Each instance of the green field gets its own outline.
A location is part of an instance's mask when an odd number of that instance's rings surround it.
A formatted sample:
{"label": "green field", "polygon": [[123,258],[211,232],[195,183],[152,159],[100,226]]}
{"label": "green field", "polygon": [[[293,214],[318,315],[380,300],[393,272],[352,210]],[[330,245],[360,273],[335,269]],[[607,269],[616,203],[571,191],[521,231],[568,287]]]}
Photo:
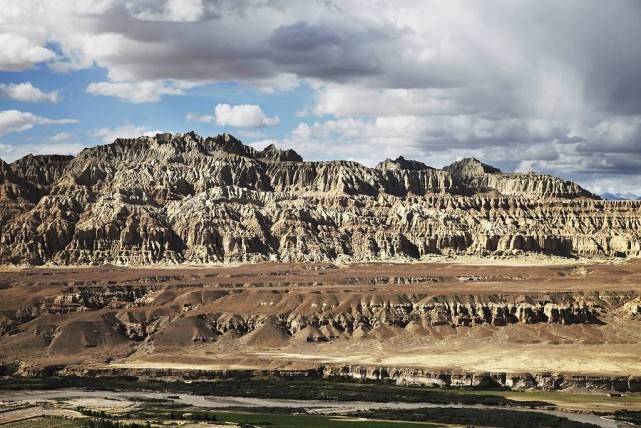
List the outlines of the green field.
{"label": "green field", "polygon": [[[154,421],[165,426],[171,426],[172,421],[195,422],[215,421],[219,423],[248,424],[269,428],[288,427],[366,427],[383,428],[427,426],[445,426],[440,424],[503,426],[502,422],[509,421],[509,426],[556,426],[571,427],[586,426],[540,412],[523,412],[510,409],[528,407],[534,410],[554,407],[589,411],[599,414],[609,414],[620,420],[634,422],[641,420],[641,400],[641,394],[630,394],[620,397],[609,397],[604,394],[580,394],[538,391],[514,391],[503,389],[450,388],[446,389],[396,385],[388,383],[358,382],[345,379],[336,380],[247,377],[232,377],[211,381],[169,382],[131,378],[116,378],[102,377],[99,389],[123,391],[159,391],[167,394],[186,393],[209,395],[313,400],[350,401],[430,403],[438,405],[456,404],[501,406],[499,409],[460,408],[416,409],[396,412],[392,409],[353,413],[349,417],[305,414],[305,410],[273,407],[255,408],[239,407],[213,411],[209,409],[197,408],[165,398],[131,397],[137,404],[136,408],[119,414],[88,409],[75,408],[90,418],[107,420]],[[96,379],[69,377],[9,378],[0,383],[0,390],[56,389],[61,388],[90,388],[96,385]],[[83,427],[83,421],[41,419],[5,425],[9,427]]]}
{"label": "green field", "polygon": [[[504,391],[489,391],[481,394],[474,390],[461,390],[403,386],[387,383],[361,382],[350,379],[338,379],[334,380],[320,379],[267,378],[255,377],[234,377],[205,381],[184,382],[180,381],[141,380],[133,378],[100,377],[99,381],[100,389],[104,390],[133,391],[147,390],[169,393],[188,393],[205,395],[269,398],[275,399],[322,400],[340,401],[401,402],[417,403],[510,406],[545,407],[550,404],[539,401],[513,401],[501,395]],[[94,388],[97,384],[97,379],[74,377],[45,377],[23,378],[5,378],[0,385],[0,390],[30,390],[66,388]]]}
{"label": "green field", "polygon": [[[424,428],[443,427],[444,425],[425,423],[397,422],[391,421],[351,420],[339,417],[298,415],[251,413],[235,412],[216,412],[217,423],[229,423],[230,426],[247,424],[272,428],[323,428],[327,427],[336,428],[405,428],[409,427]],[[78,419],[69,419],[45,417],[40,417],[2,425],[3,428],[87,428],[86,420]],[[171,421],[163,421],[163,425],[151,425],[154,426],[171,426]]]}
{"label": "green field", "polygon": [[4,428],[76,428],[83,427],[82,422],[83,421],[70,419],[51,417],[38,417],[10,423],[1,426]]}
{"label": "green field", "polygon": [[357,420],[353,418],[346,418],[335,416],[293,415],[261,413],[227,412],[216,412],[218,422],[231,422],[239,424],[247,424],[277,428],[323,428],[327,427],[338,428],[402,428],[413,427],[417,428],[436,427],[442,427],[442,424],[385,421]]}

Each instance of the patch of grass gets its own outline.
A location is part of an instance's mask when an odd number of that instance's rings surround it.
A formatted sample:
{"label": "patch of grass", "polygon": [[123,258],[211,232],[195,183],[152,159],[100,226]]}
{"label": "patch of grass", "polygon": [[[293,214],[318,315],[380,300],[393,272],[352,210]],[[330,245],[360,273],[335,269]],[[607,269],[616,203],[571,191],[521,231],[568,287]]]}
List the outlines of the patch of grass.
{"label": "patch of grass", "polygon": [[424,422],[419,424],[406,422],[394,421],[355,420],[354,418],[349,418],[329,416],[309,415],[296,415],[265,413],[221,412],[216,412],[217,420],[221,422],[230,422],[239,424],[256,425],[263,427],[284,428],[324,428],[328,427],[335,428],[406,428],[410,427],[421,428],[430,428],[444,426],[441,424],[436,424]]}
{"label": "patch of grass", "polygon": [[457,424],[465,425],[502,427],[509,428],[513,427],[528,428],[543,427],[582,428],[593,428],[598,426],[592,424],[573,421],[566,418],[532,411],[522,411],[503,409],[441,408],[424,408],[420,409],[403,410],[381,409],[355,412],[354,415],[365,418],[413,421],[428,421],[434,423]]}
{"label": "patch of grass", "polygon": [[641,405],[641,395],[630,394],[619,397],[610,397],[605,394],[591,394],[569,393],[558,391],[512,391],[502,394],[507,398],[518,398],[531,399],[537,397],[542,400],[548,400],[554,402],[561,402],[571,404],[587,404],[602,403],[606,404],[617,403],[636,403]]}
{"label": "patch of grass", "polygon": [[164,404],[173,403],[173,399],[163,398],[159,398],[139,396],[127,396],[123,398],[125,398],[130,401],[134,402],[154,404]]}
{"label": "patch of grass", "polygon": [[243,407],[213,411],[201,409],[191,409],[183,412],[169,411],[162,408],[148,407],[128,414],[128,418],[156,421],[167,424],[171,421],[192,421],[196,422],[205,421],[221,423],[235,423],[240,425],[255,426],[266,428],[322,428],[326,427],[345,428],[405,428],[409,427],[424,428],[440,427],[444,425],[425,422],[384,421],[360,420],[350,417],[319,415],[310,415],[305,413],[305,409],[295,408],[251,408]]}
{"label": "patch of grass", "polygon": [[281,428],[303,427],[307,428],[326,427],[349,428],[371,427],[379,428],[422,427],[444,426],[453,424],[464,425],[506,427],[533,427],[592,428],[596,425],[572,421],[566,418],[532,411],[520,411],[503,409],[451,408],[408,409],[399,410],[387,409],[353,412],[346,416],[336,416],[305,414],[305,409],[285,408],[242,408],[208,411],[200,409],[182,413],[174,413],[154,408],[148,408],[131,415],[132,418],[164,421],[173,420],[206,420],[235,423],[242,425]]}
{"label": "patch of grass", "polygon": [[81,427],[78,420],[55,417],[39,417],[13,422],[1,426],[4,428],[77,428]]}
{"label": "patch of grass", "polygon": [[46,417],[47,416],[27,419],[2,425],[3,428],[148,428],[150,424],[145,424],[121,422],[116,422],[103,419],[73,419],[54,416]]}
{"label": "patch of grass", "polygon": [[618,421],[628,422],[636,426],[641,425],[641,411],[633,411],[621,410],[623,411],[618,411],[613,414],[614,418]]}

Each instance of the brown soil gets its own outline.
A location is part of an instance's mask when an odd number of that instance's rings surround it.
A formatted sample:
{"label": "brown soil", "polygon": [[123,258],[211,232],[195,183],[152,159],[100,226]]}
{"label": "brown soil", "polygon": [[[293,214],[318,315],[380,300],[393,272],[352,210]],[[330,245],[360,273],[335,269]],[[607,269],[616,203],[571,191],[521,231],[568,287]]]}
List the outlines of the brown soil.
{"label": "brown soil", "polygon": [[[224,369],[228,368],[291,369],[312,367],[321,363],[362,364],[474,371],[537,372],[549,371],[586,374],[641,375],[641,322],[625,310],[625,305],[641,296],[641,261],[536,265],[475,265],[459,263],[407,264],[376,263],[341,266],[326,264],[262,264],[225,267],[129,268],[124,267],[4,269],[0,274],[0,360],[6,362],[21,361],[27,365],[72,364],[143,368]],[[388,322],[396,307],[411,298],[456,300],[498,298],[522,302],[539,299],[563,293],[584,303],[616,297],[615,302],[594,309],[599,322],[482,324],[456,325],[450,322],[438,325],[417,316],[407,322]],[[331,323],[302,326],[294,332],[283,329],[283,323],[357,313],[378,321],[372,326],[344,330]],[[223,331],[212,328],[213,317],[230,325],[242,318],[245,327]],[[135,338],[134,328],[146,330]],[[122,289],[136,295],[124,295]]]}

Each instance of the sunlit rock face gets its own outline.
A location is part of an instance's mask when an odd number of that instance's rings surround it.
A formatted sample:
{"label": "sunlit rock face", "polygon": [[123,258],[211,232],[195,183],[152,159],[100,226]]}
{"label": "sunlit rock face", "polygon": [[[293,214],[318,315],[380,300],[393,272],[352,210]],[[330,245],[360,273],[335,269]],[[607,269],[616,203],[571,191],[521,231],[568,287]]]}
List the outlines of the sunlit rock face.
{"label": "sunlit rock face", "polygon": [[535,253],[563,256],[629,256],[641,253],[641,203],[634,201],[602,201],[575,183],[546,175],[504,173],[475,159],[464,159],[440,170],[402,157],[381,162],[375,169],[349,161],[305,162],[294,150],[280,150],[272,146],[258,151],[227,134],[204,138],[192,132],[115,140],[112,144],[85,149],[74,158],[63,156],[28,156],[13,163],[0,162],[0,263],[82,265],[113,263],[126,265],[276,261],[350,261],[419,260],[435,254],[484,256]]}

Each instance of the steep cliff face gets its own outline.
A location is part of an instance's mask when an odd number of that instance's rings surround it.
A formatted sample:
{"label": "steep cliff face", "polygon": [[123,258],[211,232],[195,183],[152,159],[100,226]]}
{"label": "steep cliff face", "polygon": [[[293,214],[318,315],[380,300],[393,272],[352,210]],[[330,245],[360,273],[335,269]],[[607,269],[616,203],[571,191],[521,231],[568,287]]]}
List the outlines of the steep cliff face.
{"label": "steep cliff face", "polygon": [[[343,379],[349,377],[364,381],[394,382],[399,385],[441,387],[510,388],[520,390],[564,391],[641,392],[641,379],[637,376],[620,376],[578,375],[554,373],[507,373],[503,372],[479,373],[445,370],[434,370],[414,368],[359,365],[320,364],[315,368],[296,370],[260,369],[252,370],[216,370],[208,369],[186,370],[150,368],[98,367],[72,366],[56,369],[53,374],[60,376],[73,376],[90,378],[111,377],[133,377],[144,380],[161,380],[174,381],[178,379],[189,381],[207,381],[234,378],[263,377],[306,379],[310,378]],[[42,375],[43,370],[35,370],[25,367],[20,374],[30,376]]]}
{"label": "steep cliff face", "polygon": [[38,200],[42,197],[44,193],[37,185],[18,175],[12,170],[11,166],[0,159],[0,226],[10,221],[15,219],[21,214],[31,209]]}
{"label": "steep cliff face", "polygon": [[[499,387],[519,389],[554,390],[570,390],[577,391],[592,390],[627,392],[641,392],[641,378],[634,376],[612,376],[574,375],[554,373],[505,373],[501,372],[489,373],[473,373],[427,370],[423,369],[373,366],[343,366],[329,365],[322,367],[322,376],[327,378],[338,377],[352,377],[360,380],[381,381],[392,381],[404,385],[416,385],[436,387],[467,387],[494,388]],[[101,373],[106,376],[111,373]]]}
{"label": "steep cliff face", "polygon": [[294,261],[351,261],[420,259],[433,254],[503,255],[536,252],[564,256],[637,256],[641,250],[640,202],[603,202],[574,183],[549,176],[529,174],[507,174],[471,158],[439,170],[402,158],[384,161],[374,169],[348,161],[305,162],[292,150],[277,150],[273,145],[259,151],[226,134],[205,138],[193,133],[116,140],[111,144],[83,150],[76,158],[53,156],[30,156],[3,167],[0,197],[0,263],[117,264],[243,262],[267,260]]}

